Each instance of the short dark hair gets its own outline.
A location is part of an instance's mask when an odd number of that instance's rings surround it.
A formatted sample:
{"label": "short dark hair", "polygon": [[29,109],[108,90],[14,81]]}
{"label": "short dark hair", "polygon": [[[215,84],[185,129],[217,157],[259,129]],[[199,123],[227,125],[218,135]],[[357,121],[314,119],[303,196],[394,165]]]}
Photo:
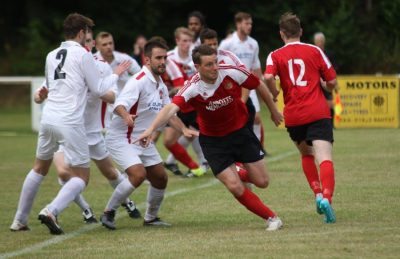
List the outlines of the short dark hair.
{"label": "short dark hair", "polygon": [[198,18],[200,22],[203,27],[206,27],[205,16],[199,11],[194,11],[190,13],[189,12],[188,19],[192,17],[194,17]]}
{"label": "short dark hair", "polygon": [[234,18],[235,23],[239,23],[243,21],[244,20],[250,19],[253,17],[248,13],[243,12],[240,12],[236,13],[236,14]]}
{"label": "short dark hair", "polygon": [[87,17],[77,13],[70,13],[65,19],[63,23],[63,27],[64,35],[65,39],[72,39],[76,37],[78,33],[82,30],[86,31],[91,30],[94,25],[94,24],[93,20]]}
{"label": "short dark hair", "polygon": [[157,41],[161,42],[165,45],[166,45],[169,50],[169,48],[167,42],[163,37],[159,36],[154,36],[150,38],[150,41]]}
{"label": "short dark hair", "polygon": [[200,39],[201,43],[204,43],[204,40],[209,39],[218,39],[218,35],[216,31],[212,29],[206,28],[201,31],[199,37],[200,35]]}
{"label": "short dark hair", "polygon": [[96,36],[95,41],[96,39],[96,42],[100,40],[101,39],[108,37],[112,37],[112,34],[108,32],[104,31],[99,32]]}
{"label": "short dark hair", "polygon": [[217,55],[217,50],[214,49],[208,46],[209,45],[202,44],[202,45],[195,47],[192,52],[192,59],[195,65],[196,64],[201,64],[201,57],[204,56],[209,56],[214,54]]}
{"label": "short dark hair", "polygon": [[296,38],[300,36],[301,28],[301,23],[299,18],[294,14],[290,12],[286,12],[280,17],[279,24],[280,30],[284,33],[287,38]]}
{"label": "short dark hair", "polygon": [[144,49],[144,54],[145,56],[150,58],[152,54],[152,50],[155,48],[159,48],[163,49],[168,50],[168,46],[158,38],[154,39],[151,39],[145,44]]}

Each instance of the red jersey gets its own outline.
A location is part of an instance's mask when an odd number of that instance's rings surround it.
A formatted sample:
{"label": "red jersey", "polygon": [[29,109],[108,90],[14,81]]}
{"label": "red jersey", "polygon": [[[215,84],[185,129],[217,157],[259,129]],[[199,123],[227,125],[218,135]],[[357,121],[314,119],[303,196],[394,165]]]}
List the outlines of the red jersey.
{"label": "red jersey", "polygon": [[285,46],[270,53],[267,59],[265,74],[270,74],[279,76],[285,104],[284,113],[285,122],[286,126],[296,126],[305,124],[322,119],[331,117],[329,108],[322,91],[320,83],[320,77],[327,82],[336,78],[336,73],[329,60],[320,48],[313,45],[299,42],[293,42],[285,45]]}
{"label": "red jersey", "polygon": [[247,108],[241,99],[241,86],[251,90],[257,88],[260,83],[258,78],[245,69],[241,67],[226,65],[220,65],[218,70],[219,74],[215,83],[211,84],[202,81],[199,74],[195,74],[191,80],[187,81],[185,85],[175,96],[172,102],[176,104],[180,109],[184,109],[187,103],[191,105],[197,112],[197,120],[201,134],[209,136],[224,136],[239,129],[244,127],[247,122],[248,118]]}

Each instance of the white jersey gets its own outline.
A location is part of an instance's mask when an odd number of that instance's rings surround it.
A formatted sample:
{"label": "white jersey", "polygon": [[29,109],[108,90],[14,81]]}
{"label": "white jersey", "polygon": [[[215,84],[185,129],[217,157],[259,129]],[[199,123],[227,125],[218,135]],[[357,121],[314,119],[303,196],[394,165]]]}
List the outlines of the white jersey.
{"label": "white jersey", "polygon": [[83,125],[84,121],[83,115],[86,106],[88,89],[95,96],[99,97],[105,94],[108,89],[117,81],[118,76],[114,75],[105,79],[101,77],[94,60],[93,55],[78,43],[74,41],[67,41],[61,43],[60,47],[52,51],[47,55],[46,62],[46,83],[49,91],[47,101],[44,106],[42,116],[41,123],[60,126],[71,125]]}
{"label": "white jersey", "polygon": [[112,120],[109,128],[107,132],[107,139],[119,139],[128,143],[135,139],[149,127],[161,109],[170,102],[167,87],[159,76],[159,84],[146,66],[143,66],[142,70],[137,74],[130,78],[122,91],[117,98],[114,107],[118,107],[120,105],[124,106],[129,113],[132,114],[138,115],[134,123],[134,127],[128,127],[120,116],[113,114]]}
{"label": "white jersey", "polygon": [[243,67],[244,65],[237,56],[233,53],[229,51],[225,50],[219,49],[217,53],[218,63],[219,64],[225,64],[234,66]]}
{"label": "white jersey", "polygon": [[184,74],[182,70],[174,61],[167,59],[166,64],[166,72],[168,76],[168,80],[170,81],[171,87],[174,86],[174,87],[183,86],[185,79],[185,78]]}
{"label": "white jersey", "polygon": [[[110,63],[110,65],[113,69],[117,67],[118,65],[124,61],[130,61],[131,65],[128,70],[121,75],[120,76],[118,82],[118,91],[121,92],[121,91],[131,76],[139,72],[141,69],[137,62],[137,61],[127,54],[116,51],[113,51],[114,60]],[[99,51],[98,51],[93,55],[99,60],[104,60],[104,59]]]}
{"label": "white jersey", "polygon": [[256,40],[249,36],[243,41],[240,40],[236,32],[234,32],[232,36],[224,41],[220,43],[219,49],[227,50],[233,52],[242,62],[248,70],[253,70],[261,68],[261,65],[259,57],[259,48],[258,44]]}
{"label": "white jersey", "polygon": [[[186,59],[183,59],[179,56],[177,47],[176,47],[172,50],[168,51],[168,59],[174,61],[182,70],[185,74],[185,80],[186,80],[192,77],[196,72],[196,71],[192,58],[190,54],[189,55]],[[191,53],[191,52],[192,51],[188,52]]]}
{"label": "white jersey", "polygon": [[[84,114],[85,125],[85,129],[87,134],[97,132],[101,132],[103,127],[102,126],[102,109],[101,111],[103,101],[97,96],[92,94],[89,90],[86,108]],[[96,60],[96,65],[102,78],[112,76],[113,71],[108,63],[102,61]],[[115,95],[117,91],[117,86],[115,83],[114,86],[109,90],[113,90]]]}

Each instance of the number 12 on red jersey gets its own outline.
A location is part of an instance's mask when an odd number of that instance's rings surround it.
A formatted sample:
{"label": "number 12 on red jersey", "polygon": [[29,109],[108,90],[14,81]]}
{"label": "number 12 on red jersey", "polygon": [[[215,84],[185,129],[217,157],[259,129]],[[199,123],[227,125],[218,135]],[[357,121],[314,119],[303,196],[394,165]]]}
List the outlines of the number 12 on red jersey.
{"label": "number 12 on red jersey", "polygon": [[[303,60],[301,59],[290,59],[289,61],[288,59],[289,76],[291,81],[293,85],[295,85],[303,87],[307,86],[307,81],[306,81],[301,80],[303,79],[305,72],[305,64]],[[301,66],[300,67],[300,72],[298,76],[295,81],[295,79],[293,69],[293,64]]]}

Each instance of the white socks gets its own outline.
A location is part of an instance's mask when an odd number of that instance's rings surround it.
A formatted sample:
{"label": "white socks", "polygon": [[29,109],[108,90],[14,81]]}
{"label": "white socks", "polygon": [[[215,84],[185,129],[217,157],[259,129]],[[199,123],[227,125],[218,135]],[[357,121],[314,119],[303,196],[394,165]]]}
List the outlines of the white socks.
{"label": "white socks", "polygon": [[154,219],[157,217],[158,213],[159,210],[164,197],[165,189],[158,189],[150,185],[148,190],[147,199],[147,207],[146,212],[144,218],[145,221],[149,221]]}
{"label": "white socks", "polygon": [[15,220],[17,220],[21,223],[26,225],[28,221],[29,214],[31,210],[34,200],[41,183],[44,178],[44,176],[37,173],[32,169],[27,175],[24,181],[21,192],[17,211],[15,216]]}
{"label": "white socks", "polygon": [[[119,170],[115,169],[118,175],[117,179],[110,181],[109,182],[113,189],[115,189],[119,184],[120,183],[126,178],[127,178],[127,175],[126,174],[122,174]],[[128,198],[127,198],[124,203],[126,203],[126,204],[128,203],[132,201]],[[134,204],[133,200],[132,203]]]}
{"label": "white socks", "polygon": [[[82,194],[78,194],[74,200],[75,203],[80,207],[82,211],[84,211],[90,208],[90,206],[84,198]],[[58,177],[58,181],[61,186],[65,185],[66,182],[59,178]]]}
{"label": "white socks", "polygon": [[197,136],[192,142],[192,147],[194,151],[195,152],[198,159],[198,161],[200,164],[207,163],[207,160],[205,158],[203,153],[199,142],[199,138]]}
{"label": "white socks", "polygon": [[59,214],[83,191],[86,185],[84,181],[81,178],[77,177],[72,177],[69,181],[65,183],[65,184],[58,193],[56,197],[47,207],[53,215],[57,216]]}
{"label": "white socks", "polygon": [[113,210],[117,210],[121,203],[125,201],[134,190],[135,188],[130,182],[128,178],[124,178],[118,185],[115,189],[113,193],[106,206],[106,211]]}

